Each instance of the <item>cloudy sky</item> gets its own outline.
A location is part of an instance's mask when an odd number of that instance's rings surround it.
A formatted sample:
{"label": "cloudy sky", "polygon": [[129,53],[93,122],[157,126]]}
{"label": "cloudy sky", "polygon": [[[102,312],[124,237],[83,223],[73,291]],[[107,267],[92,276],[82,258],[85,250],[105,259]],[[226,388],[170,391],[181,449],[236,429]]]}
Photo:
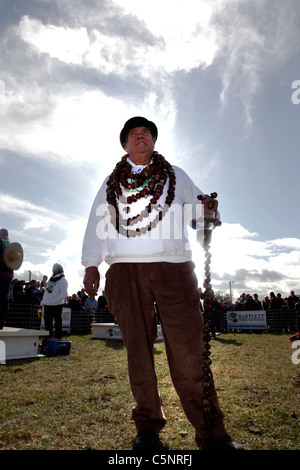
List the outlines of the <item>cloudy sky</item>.
{"label": "cloudy sky", "polygon": [[[18,279],[38,278],[50,274],[53,262],[63,263],[71,294],[82,287],[83,269],[80,262],[82,240],[91,205],[99,186],[124,153],[119,143],[119,133],[125,121],[134,115],[143,115],[157,124],[159,132],[156,148],[168,161],[183,168],[204,192],[217,192],[223,225],[213,233],[211,266],[214,290],[228,291],[231,280],[235,298],[242,292],[258,292],[261,298],[272,290],[286,296],[293,289],[300,294],[299,143],[300,103],[300,0],[112,0],[0,0],[0,175],[0,226],[9,228],[11,241],[18,241],[23,245],[25,256],[22,268],[14,273]],[[203,250],[192,238],[199,283],[203,282]],[[102,275],[108,267],[102,265]]]}

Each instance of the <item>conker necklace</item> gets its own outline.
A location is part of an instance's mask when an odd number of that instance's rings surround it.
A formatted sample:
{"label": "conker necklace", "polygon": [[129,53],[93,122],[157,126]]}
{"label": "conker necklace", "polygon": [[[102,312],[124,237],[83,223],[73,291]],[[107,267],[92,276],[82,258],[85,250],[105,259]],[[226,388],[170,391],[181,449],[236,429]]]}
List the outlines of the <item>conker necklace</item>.
{"label": "conker necklace", "polygon": [[[155,151],[152,156],[152,162],[138,174],[133,174],[131,165],[127,160],[128,154],[124,155],[111,174],[107,182],[106,199],[109,205],[111,221],[119,233],[129,237],[139,236],[146,233],[156,226],[166,213],[173,201],[175,196],[175,184],[176,182],[175,173],[171,165],[166,161],[164,157]],[[140,214],[126,219],[119,213],[118,200],[122,203],[130,205],[140,199],[149,197],[147,196],[151,196],[150,202]],[[128,228],[148,217],[154,208],[158,213],[154,219],[145,226],[133,230]],[[158,204],[158,201],[162,194],[165,184],[169,177],[169,187],[164,205]],[[136,190],[137,192],[127,197],[123,196],[121,185],[127,190]],[[128,213],[130,212],[130,207],[128,206],[123,209]],[[136,189],[142,187],[141,190]]]}

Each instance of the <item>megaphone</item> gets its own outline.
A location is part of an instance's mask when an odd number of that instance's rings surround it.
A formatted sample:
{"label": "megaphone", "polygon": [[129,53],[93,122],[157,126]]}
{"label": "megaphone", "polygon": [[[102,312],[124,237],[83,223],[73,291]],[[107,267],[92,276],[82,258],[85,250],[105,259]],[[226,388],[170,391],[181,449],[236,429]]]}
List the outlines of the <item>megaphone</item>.
{"label": "megaphone", "polygon": [[23,249],[20,243],[16,242],[12,242],[5,248],[4,253],[4,261],[7,267],[12,270],[18,270],[21,266],[23,262]]}

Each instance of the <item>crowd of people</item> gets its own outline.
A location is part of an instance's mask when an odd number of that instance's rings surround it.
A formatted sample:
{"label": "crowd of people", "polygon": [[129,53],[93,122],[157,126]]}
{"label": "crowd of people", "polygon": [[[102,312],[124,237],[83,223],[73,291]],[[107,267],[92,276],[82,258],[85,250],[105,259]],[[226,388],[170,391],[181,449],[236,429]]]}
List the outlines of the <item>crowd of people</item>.
{"label": "crowd of people", "polygon": [[[48,278],[45,274],[41,281],[35,280],[27,281],[15,279],[12,280],[8,296],[10,303],[38,305],[41,304],[48,279]],[[108,308],[106,299],[102,292],[97,299],[93,296],[90,296],[86,293],[84,287],[76,293],[67,296],[65,306],[70,307],[72,311],[87,311],[91,313],[94,313],[96,309],[103,309]]]}
{"label": "crowd of people", "polygon": [[[272,291],[260,301],[257,294],[242,293],[233,303],[227,295],[224,299],[215,298],[214,307],[214,311],[223,311],[234,310],[238,311],[245,310],[266,310],[296,309],[300,311],[300,299],[292,290],[289,296],[283,297],[280,292],[276,294]],[[42,300],[44,291],[48,280],[47,276],[43,276],[42,281],[33,280],[26,282],[22,280],[13,279],[10,287],[9,298],[9,302],[14,303],[23,304],[40,305]],[[67,297],[66,302],[66,306],[70,307],[72,311],[88,311],[93,314],[97,309],[107,309],[108,307],[104,292],[96,299],[94,296],[90,296],[86,293],[84,287],[80,290]],[[203,294],[199,288],[200,300]]]}
{"label": "crowd of people", "polygon": [[263,298],[263,300],[259,300],[258,295],[256,293],[252,295],[247,293],[242,293],[238,299],[233,303],[231,301],[229,297],[224,300],[215,299],[215,310],[219,310],[225,311],[230,310],[234,310],[238,311],[245,310],[251,311],[256,310],[277,310],[288,309],[292,310],[295,309],[300,310],[300,298],[296,295],[293,289],[288,297],[282,297],[281,293],[275,294],[273,291]]}

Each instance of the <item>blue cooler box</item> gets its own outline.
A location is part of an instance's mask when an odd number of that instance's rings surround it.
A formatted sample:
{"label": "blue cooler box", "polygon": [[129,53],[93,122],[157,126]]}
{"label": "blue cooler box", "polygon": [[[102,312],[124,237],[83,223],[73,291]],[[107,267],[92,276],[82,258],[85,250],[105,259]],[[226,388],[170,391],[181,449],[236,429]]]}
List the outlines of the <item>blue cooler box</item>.
{"label": "blue cooler box", "polygon": [[63,355],[70,355],[71,341],[67,341],[55,339],[44,339],[42,343],[42,347],[41,350],[42,354],[44,354],[48,356]]}

